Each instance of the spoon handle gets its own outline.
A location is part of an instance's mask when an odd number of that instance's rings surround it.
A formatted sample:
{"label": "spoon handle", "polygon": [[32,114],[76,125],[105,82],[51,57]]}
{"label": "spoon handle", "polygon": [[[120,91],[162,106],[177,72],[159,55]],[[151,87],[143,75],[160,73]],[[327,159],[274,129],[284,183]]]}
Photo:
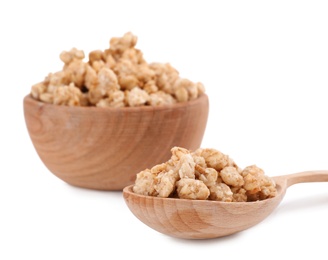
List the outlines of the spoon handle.
{"label": "spoon handle", "polygon": [[277,181],[286,181],[287,183],[287,187],[298,183],[313,182],[328,182],[328,170],[314,170],[312,171],[306,171],[287,175],[279,176],[277,177]]}

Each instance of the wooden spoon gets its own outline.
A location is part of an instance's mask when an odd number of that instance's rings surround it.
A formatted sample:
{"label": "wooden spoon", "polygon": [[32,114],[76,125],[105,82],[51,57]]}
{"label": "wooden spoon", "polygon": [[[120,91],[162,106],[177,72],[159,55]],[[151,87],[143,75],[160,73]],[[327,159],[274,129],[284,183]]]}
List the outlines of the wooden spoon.
{"label": "wooden spoon", "polygon": [[250,202],[224,202],[205,200],[193,200],[169,198],[164,198],[141,195],[134,193],[132,189],[133,185],[128,186],[123,189],[123,196],[126,203],[131,212],[141,221],[148,226],[161,233],[174,237],[186,239],[207,239],[225,236],[247,229],[257,224],[266,218],[280,203],[285,195],[287,188],[294,184],[308,182],[328,182],[328,171],[306,171],[298,173],[273,177],[278,192],[276,197],[260,201]]}

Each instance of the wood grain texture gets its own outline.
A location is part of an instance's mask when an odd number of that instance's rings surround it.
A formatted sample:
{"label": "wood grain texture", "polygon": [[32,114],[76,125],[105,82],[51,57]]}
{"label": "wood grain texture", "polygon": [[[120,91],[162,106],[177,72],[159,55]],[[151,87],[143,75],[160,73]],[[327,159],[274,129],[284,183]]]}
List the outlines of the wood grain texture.
{"label": "wood grain texture", "polygon": [[154,197],[135,194],[132,190],[133,185],[129,185],[123,189],[123,196],[126,203],[131,212],[142,222],[151,228],[161,233],[174,237],[186,239],[207,239],[220,237],[230,235],[247,229],[257,224],[265,219],[280,203],[284,197],[288,187],[294,184],[304,182],[328,182],[328,171],[307,171],[288,175],[273,177],[277,185],[278,195],[273,198],[260,201],[250,202],[228,202],[193,200]]}
{"label": "wood grain texture", "polygon": [[170,149],[174,146],[179,146],[194,150],[200,147],[206,127],[209,109],[209,99],[205,94],[195,100],[170,106],[146,107],[103,108],[91,107],[77,107],[59,106],[36,101],[28,95],[23,99],[25,121],[30,137],[35,148],[42,161],[53,174],[69,184],[85,188],[101,190],[120,190],[134,182],[136,173],[150,167],[168,160],[171,154]]}

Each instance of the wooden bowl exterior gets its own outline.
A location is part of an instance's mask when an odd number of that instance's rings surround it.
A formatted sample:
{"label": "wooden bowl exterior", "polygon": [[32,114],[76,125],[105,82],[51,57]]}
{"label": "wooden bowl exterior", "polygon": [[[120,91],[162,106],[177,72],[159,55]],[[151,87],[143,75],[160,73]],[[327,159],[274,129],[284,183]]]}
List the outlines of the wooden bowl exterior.
{"label": "wooden bowl exterior", "polygon": [[166,161],[170,156],[170,150],[174,145],[194,150],[200,147],[207,123],[209,108],[209,99],[205,94],[195,100],[170,106],[148,107],[103,108],[93,107],[71,107],[48,104],[34,100],[29,94],[23,100],[25,121],[32,142],[41,160],[52,173],[69,184],[85,188],[101,190],[121,190],[126,186],[134,183],[136,174],[140,171]]}
{"label": "wooden bowl exterior", "polygon": [[131,212],[142,222],[151,228],[163,234],[178,238],[189,239],[210,239],[230,235],[249,228],[257,224],[263,220],[279,205],[285,194],[285,190],[281,190],[280,186],[277,187],[281,191],[277,197],[270,199],[254,202],[226,202],[178,199],[147,196],[140,195],[133,193],[132,189],[133,185],[123,188],[123,196],[126,203]]}

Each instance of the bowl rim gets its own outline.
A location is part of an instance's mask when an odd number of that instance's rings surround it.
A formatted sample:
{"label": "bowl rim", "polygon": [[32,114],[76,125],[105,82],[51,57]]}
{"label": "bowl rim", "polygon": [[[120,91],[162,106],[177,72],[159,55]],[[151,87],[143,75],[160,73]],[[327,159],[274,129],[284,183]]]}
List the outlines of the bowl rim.
{"label": "bowl rim", "polygon": [[208,103],[208,95],[205,93],[201,94],[200,96],[193,100],[183,102],[179,102],[172,104],[153,106],[145,106],[127,107],[129,106],[121,107],[108,107],[86,106],[76,106],[58,105],[37,100],[29,93],[29,94],[25,95],[24,99],[24,103],[26,102],[30,102],[35,104],[35,105],[51,107],[56,107],[56,109],[68,110],[83,111],[85,110],[90,111],[140,111],[140,110],[144,111],[165,110],[175,108],[181,108],[192,105],[196,105],[206,99]]}

